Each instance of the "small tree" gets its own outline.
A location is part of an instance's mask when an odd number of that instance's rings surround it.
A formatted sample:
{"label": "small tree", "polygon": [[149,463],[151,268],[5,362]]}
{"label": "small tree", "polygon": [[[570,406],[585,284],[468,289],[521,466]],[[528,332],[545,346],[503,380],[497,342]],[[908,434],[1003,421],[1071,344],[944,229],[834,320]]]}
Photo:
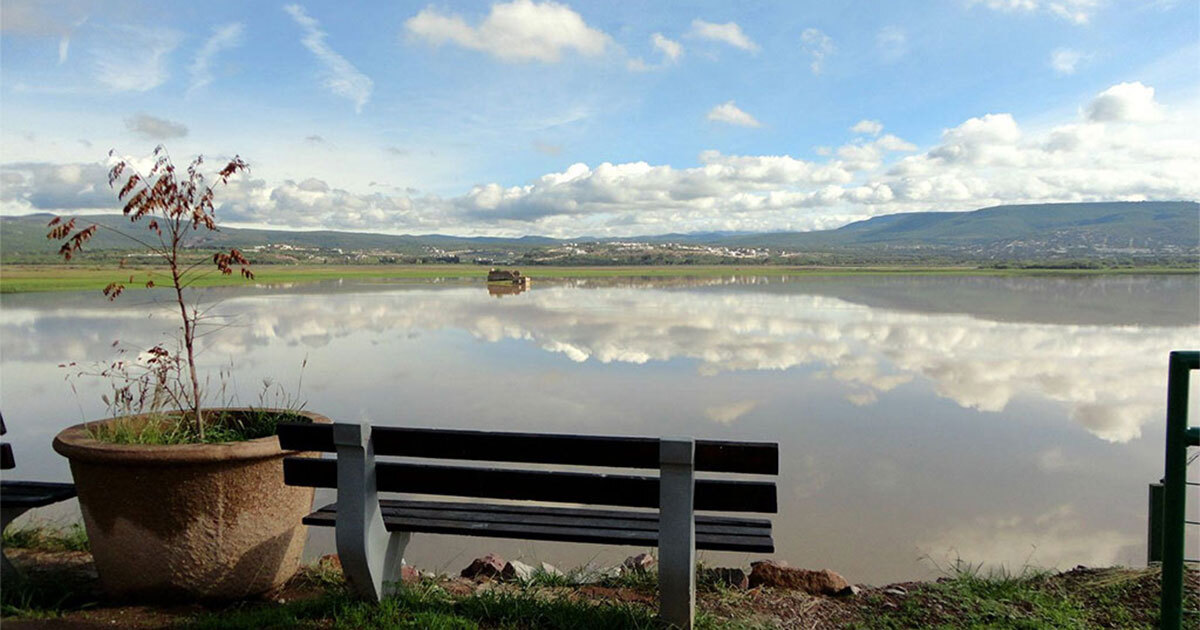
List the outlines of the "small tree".
{"label": "small tree", "polygon": [[[163,367],[185,365],[190,386],[182,397],[170,397],[185,421],[190,412],[201,441],[204,436],[205,423],[201,407],[200,385],[195,360],[195,341],[200,312],[185,299],[184,291],[202,270],[205,260],[188,264],[183,257],[191,242],[191,235],[201,230],[217,231],[214,203],[214,188],[200,171],[202,156],[195,158],[183,174],[178,173],[165,148],[160,145],[154,150],[154,165],[144,175],[126,160],[118,160],[109,171],[109,185],[118,191],[118,199],[124,203],[123,213],[134,224],[144,220],[150,237],[142,238],[97,224],[77,229],[75,217],[65,221],[57,216],[49,222],[47,238],[62,242],[59,252],[67,261],[91,239],[99,228],[109,229],[147,248],[165,263],[169,270],[182,325],[182,347],[186,354],[184,362],[159,345],[149,350],[152,377],[159,383],[164,382]],[[237,266],[243,278],[253,279],[250,263],[237,249],[213,254],[212,263],[221,274],[230,275]],[[225,186],[233,175],[250,167],[236,156],[216,173],[216,182]],[[124,291],[125,282],[115,281],[103,288],[103,294],[113,301]],[[146,280],[145,287],[153,288],[154,280]]]}

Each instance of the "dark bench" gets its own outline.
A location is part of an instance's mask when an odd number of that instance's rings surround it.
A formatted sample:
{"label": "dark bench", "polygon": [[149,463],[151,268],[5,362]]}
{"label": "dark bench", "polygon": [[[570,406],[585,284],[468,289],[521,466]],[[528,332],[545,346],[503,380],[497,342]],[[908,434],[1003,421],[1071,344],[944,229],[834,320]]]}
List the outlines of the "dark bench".
{"label": "dark bench", "polygon": [[[55,483],[28,481],[18,481],[3,479],[0,483],[0,532],[15,519],[28,510],[56,503],[74,497],[76,492],[73,483]],[[10,443],[0,443],[0,469],[7,470],[15,468],[15,460]],[[0,570],[5,575],[16,575],[15,569],[7,557],[0,550]],[[0,436],[7,433],[6,427],[0,414]]]}
{"label": "dark bench", "polygon": [[[331,425],[282,423],[278,430],[281,446],[286,450],[334,452],[337,458],[288,457],[284,461],[285,481],[288,485],[338,489],[337,503],[322,507],[304,519],[306,525],[336,527],[337,550],[351,587],[363,597],[377,600],[398,580],[402,557],[411,532],[655,547],[659,548],[661,617],[677,626],[690,629],[694,613],[695,555],[696,549],[769,553],[774,550],[770,519],[722,515],[695,515],[695,511],[776,513],[777,507],[775,482],[694,476],[696,472],[778,475],[777,444],[681,439],[587,436],[404,428],[339,423]],[[379,500],[379,492],[549,503],[565,503],[598,507],[549,507],[544,505],[403,499]],[[375,456],[535,464],[537,468],[492,467],[385,461],[376,463]],[[555,469],[564,466],[658,469],[658,476],[604,474]]]}

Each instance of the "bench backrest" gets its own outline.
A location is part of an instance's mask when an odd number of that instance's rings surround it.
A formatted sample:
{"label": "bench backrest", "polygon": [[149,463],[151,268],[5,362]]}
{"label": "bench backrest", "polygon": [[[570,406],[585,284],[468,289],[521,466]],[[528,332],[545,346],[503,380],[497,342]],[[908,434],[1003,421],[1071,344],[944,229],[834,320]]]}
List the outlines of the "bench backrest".
{"label": "bench backrest", "polygon": [[[660,506],[658,477],[536,469],[524,469],[382,461],[375,464],[378,491],[483,498],[654,508]],[[374,455],[406,458],[643,469],[660,468],[658,438],[590,436],[389,427],[371,427]],[[778,475],[778,444],[701,440],[695,443],[695,470],[700,473],[736,473],[752,475]],[[774,513],[778,509],[774,482],[739,479],[716,479],[709,476],[695,480],[695,510]],[[331,424],[284,423],[276,431],[284,450],[336,452]],[[336,460],[290,457],[284,460],[285,482],[292,486],[337,488]]]}

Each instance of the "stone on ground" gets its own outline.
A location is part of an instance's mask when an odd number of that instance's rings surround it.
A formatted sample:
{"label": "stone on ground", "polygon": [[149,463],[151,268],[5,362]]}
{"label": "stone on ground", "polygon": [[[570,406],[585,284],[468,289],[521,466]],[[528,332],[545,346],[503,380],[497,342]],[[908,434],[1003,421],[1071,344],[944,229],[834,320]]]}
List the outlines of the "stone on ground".
{"label": "stone on ground", "polygon": [[785,589],[800,590],[813,595],[837,595],[850,592],[851,586],[844,578],[835,572],[826,569],[817,571],[787,567],[768,560],[753,563],[749,581],[749,587],[766,586]]}
{"label": "stone on ground", "polygon": [[482,557],[477,558],[467,567],[462,570],[461,577],[473,579],[488,578],[500,578],[506,564],[504,559],[494,554],[488,554]]}

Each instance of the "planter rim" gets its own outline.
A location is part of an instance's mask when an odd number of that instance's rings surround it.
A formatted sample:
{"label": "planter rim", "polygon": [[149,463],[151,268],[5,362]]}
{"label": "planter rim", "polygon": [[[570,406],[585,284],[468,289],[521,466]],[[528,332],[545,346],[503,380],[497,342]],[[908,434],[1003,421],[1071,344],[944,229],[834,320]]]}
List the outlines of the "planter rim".
{"label": "planter rim", "polygon": [[[53,440],[53,449],[61,455],[71,460],[99,463],[171,466],[183,464],[198,464],[278,458],[301,452],[281,450],[277,436],[273,435],[245,441],[203,444],[156,445],[134,444],[116,444],[99,441],[89,436],[88,429],[101,424],[144,417],[148,414],[115,417],[73,425],[59,432]],[[254,407],[253,411],[285,412],[305,417],[316,423],[331,424],[329,417],[310,411]],[[250,411],[245,407],[217,407],[208,410],[235,411]]]}

